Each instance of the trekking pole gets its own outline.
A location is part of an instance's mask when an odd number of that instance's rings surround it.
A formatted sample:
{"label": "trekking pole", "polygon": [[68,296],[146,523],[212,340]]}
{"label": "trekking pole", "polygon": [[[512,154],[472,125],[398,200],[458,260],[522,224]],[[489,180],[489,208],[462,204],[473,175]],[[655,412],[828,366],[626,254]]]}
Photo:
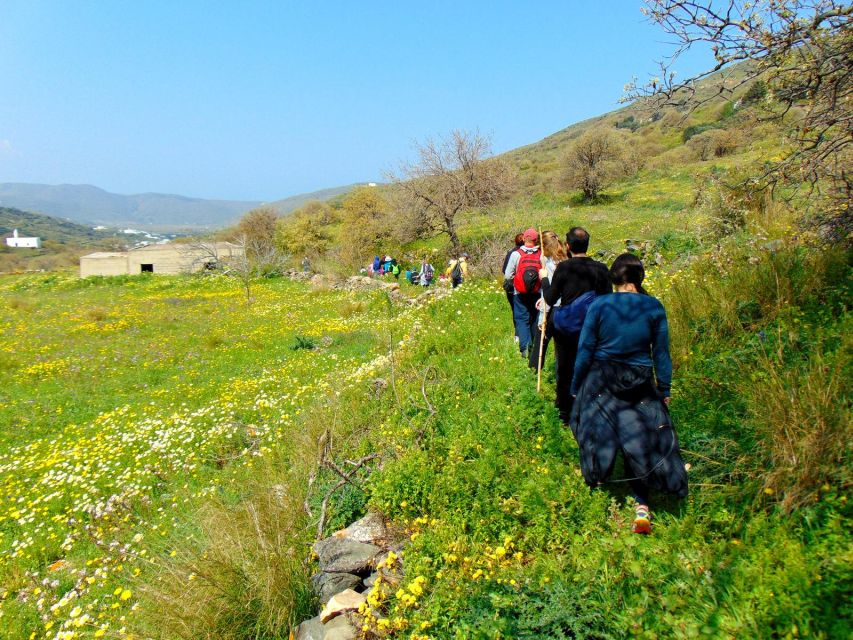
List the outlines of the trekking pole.
{"label": "trekking pole", "polygon": [[[543,354],[546,328],[547,324],[547,309],[545,308],[544,293],[540,287],[540,300],[543,307],[542,313],[543,315],[543,321],[540,332],[540,340],[538,356],[537,373],[537,393],[539,393],[541,389],[541,377],[543,361]],[[539,232],[540,251],[542,251],[542,233],[540,227]]]}

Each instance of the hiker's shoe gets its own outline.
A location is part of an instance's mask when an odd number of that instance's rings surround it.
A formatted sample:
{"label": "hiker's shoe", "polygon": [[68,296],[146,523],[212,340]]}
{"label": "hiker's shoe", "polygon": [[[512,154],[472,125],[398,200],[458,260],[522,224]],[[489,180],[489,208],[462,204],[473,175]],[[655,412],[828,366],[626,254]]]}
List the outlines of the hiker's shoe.
{"label": "hiker's shoe", "polygon": [[635,518],[632,524],[632,533],[641,534],[647,535],[651,533],[651,515],[647,505],[638,505],[635,509]]}

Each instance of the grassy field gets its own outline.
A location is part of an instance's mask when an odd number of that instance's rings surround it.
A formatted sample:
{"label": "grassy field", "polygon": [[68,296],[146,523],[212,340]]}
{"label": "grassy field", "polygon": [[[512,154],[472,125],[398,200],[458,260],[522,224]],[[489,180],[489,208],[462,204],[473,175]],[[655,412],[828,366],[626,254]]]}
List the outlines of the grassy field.
{"label": "grassy field", "polygon": [[273,447],[286,448],[303,411],[338,390],[371,374],[370,362],[388,347],[372,319],[387,306],[381,296],[327,291],[319,292],[282,280],[256,286],[253,307],[246,308],[244,294],[236,283],[225,278],[131,278],[79,280],[71,275],[13,277],[0,281],[6,311],[0,324],[3,340],[0,363],[0,635],[5,638],[53,637],[116,636],[137,608],[131,582],[151,553],[169,554],[162,544],[182,515],[243,475]]}

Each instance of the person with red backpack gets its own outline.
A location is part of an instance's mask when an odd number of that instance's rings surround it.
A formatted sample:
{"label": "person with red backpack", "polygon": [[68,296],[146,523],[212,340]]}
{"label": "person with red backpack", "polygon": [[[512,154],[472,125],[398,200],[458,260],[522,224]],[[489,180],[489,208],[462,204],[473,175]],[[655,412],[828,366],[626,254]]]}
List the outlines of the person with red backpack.
{"label": "person with red backpack", "polygon": [[536,305],[541,285],[539,270],[541,266],[541,251],[539,247],[539,235],[535,229],[529,228],[523,234],[524,244],[510,255],[504,273],[507,291],[511,282],[513,290],[513,315],[516,335],[521,353],[525,359],[529,359],[529,352],[533,345],[533,337],[538,316]]}

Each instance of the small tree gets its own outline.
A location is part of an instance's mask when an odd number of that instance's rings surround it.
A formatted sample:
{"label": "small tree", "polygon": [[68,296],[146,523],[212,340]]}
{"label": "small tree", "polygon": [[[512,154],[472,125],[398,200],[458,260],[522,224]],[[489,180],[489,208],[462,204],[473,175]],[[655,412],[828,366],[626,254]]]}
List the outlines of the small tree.
{"label": "small tree", "polygon": [[261,207],[250,211],[241,218],[236,227],[235,236],[238,240],[242,238],[249,251],[259,251],[263,254],[267,254],[274,247],[277,225],[279,217],[276,211],[270,207]]}
{"label": "small tree", "polygon": [[290,214],[277,220],[275,236],[275,243],[284,253],[292,255],[303,253],[322,255],[327,251],[332,240],[329,226],[337,221],[338,216],[327,204],[317,201],[308,203]]}
{"label": "small tree", "polygon": [[341,239],[340,254],[340,261],[350,269],[356,269],[369,263],[376,253],[390,251],[389,210],[387,201],[377,187],[363,186],[353,190],[342,203],[342,215],[347,236]]}
{"label": "small tree", "polygon": [[238,279],[245,290],[247,307],[252,304],[251,288],[254,282],[260,278],[283,274],[289,256],[278,249],[275,244],[263,239],[255,238],[245,235],[240,235],[233,241],[236,249],[226,263],[226,273]]}
{"label": "small tree", "polygon": [[389,178],[397,187],[404,204],[414,215],[414,223],[422,237],[444,234],[449,237],[453,252],[458,255],[462,250],[457,228],[457,216],[464,211],[497,203],[507,198],[514,191],[515,172],[505,159],[491,157],[491,141],[479,132],[457,131],[445,138],[431,139],[415,144],[418,159],[413,163],[402,163],[398,173],[389,174]]}
{"label": "small tree", "polygon": [[585,200],[594,201],[599,197],[601,191],[616,180],[637,170],[637,158],[629,152],[629,146],[626,139],[609,130],[601,129],[593,129],[579,137],[570,148],[564,160],[564,176],[567,187],[581,189]]}

